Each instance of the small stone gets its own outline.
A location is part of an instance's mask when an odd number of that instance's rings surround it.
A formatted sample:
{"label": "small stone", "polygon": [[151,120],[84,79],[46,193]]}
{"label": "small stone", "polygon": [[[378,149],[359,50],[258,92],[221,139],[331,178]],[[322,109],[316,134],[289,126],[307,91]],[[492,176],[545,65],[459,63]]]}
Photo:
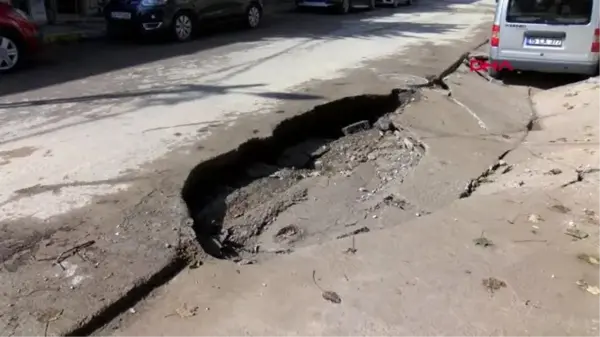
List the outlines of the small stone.
{"label": "small stone", "polygon": [[421,215],[422,214],[418,212],[414,215],[417,217],[420,217]]}
{"label": "small stone", "polygon": [[166,243],[165,245],[165,249],[166,247],[167,249],[172,247],[171,246],[169,243]]}
{"label": "small stone", "polygon": [[524,170],[525,173],[530,173],[531,171],[531,169],[527,168],[525,169]]}
{"label": "small stone", "polygon": [[528,216],[528,221],[534,223],[538,223],[544,220],[537,214],[532,214]]}
{"label": "small stone", "polygon": [[368,193],[369,191],[369,190],[363,187],[360,187],[359,190],[361,192]]}
{"label": "small stone", "polygon": [[318,160],[314,161],[313,165],[315,170],[322,170],[324,166],[322,161],[321,160]]}
{"label": "small stone", "polygon": [[562,170],[558,168],[554,168],[550,170],[546,173],[549,175],[557,175],[562,173]]}
{"label": "small stone", "polygon": [[377,215],[372,215],[372,218],[375,219],[377,218]]}
{"label": "small stone", "polygon": [[414,148],[414,143],[408,138],[404,138],[403,141],[404,147],[409,150],[413,150]]}
{"label": "small stone", "polygon": [[128,310],[131,314],[135,314],[136,312],[137,311],[133,308],[129,308],[129,310]]}

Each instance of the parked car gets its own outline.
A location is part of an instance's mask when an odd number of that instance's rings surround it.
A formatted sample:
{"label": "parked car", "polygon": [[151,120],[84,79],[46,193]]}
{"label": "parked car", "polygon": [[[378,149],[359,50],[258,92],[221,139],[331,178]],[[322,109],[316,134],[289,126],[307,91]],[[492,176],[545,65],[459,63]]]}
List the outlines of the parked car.
{"label": "parked car", "polygon": [[297,9],[310,8],[326,8],[335,10],[338,14],[344,14],[349,13],[351,9],[355,8],[360,9],[366,9],[371,10],[375,8],[375,4],[376,0],[296,0],[296,5]]}
{"label": "parked car", "polygon": [[104,11],[107,27],[107,33],[110,37],[114,37],[129,33],[134,33],[144,35],[152,35],[165,34],[178,41],[183,42],[191,39],[198,28],[198,24],[226,20],[234,20],[242,22],[249,28],[257,28],[261,21],[263,13],[263,5],[262,0],[191,0],[187,1],[173,0],[110,0],[105,7]]}
{"label": "parked car", "polygon": [[[513,70],[547,72],[552,73],[568,73],[586,75],[594,75],[598,73],[600,41],[600,0],[497,0],[496,12],[490,40],[490,64],[508,64]],[[488,71],[491,77],[498,77],[503,73],[494,67],[489,67]]]}
{"label": "parked car", "polygon": [[376,0],[377,5],[386,5],[391,6],[395,8],[400,6],[401,4],[404,5],[409,6],[413,4],[413,0]]}
{"label": "parked car", "polygon": [[15,8],[8,4],[0,2],[0,74],[15,70],[24,64],[40,49],[41,43],[41,35],[37,25],[29,18],[29,16],[20,10]]}

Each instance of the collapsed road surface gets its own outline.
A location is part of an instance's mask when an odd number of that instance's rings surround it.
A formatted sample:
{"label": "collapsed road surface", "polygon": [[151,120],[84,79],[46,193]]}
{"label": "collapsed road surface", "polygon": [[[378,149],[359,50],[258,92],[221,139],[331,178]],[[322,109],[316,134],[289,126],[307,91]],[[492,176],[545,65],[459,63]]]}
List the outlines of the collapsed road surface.
{"label": "collapsed road surface", "polygon": [[[191,169],[200,162],[236,147],[249,138],[269,135],[275,124],[329,101],[369,93],[388,95],[391,88],[403,85],[409,74],[420,76],[439,72],[473,44],[469,43],[480,32],[486,34],[493,7],[492,1],[458,3],[423,1],[413,8],[343,17],[282,14],[285,22],[237,37],[245,41],[217,47],[219,41],[231,42],[231,37],[214,37],[176,48],[186,54],[88,77],[3,97],[1,104],[1,231],[0,255],[3,261],[0,286],[2,290],[1,334],[37,335],[63,333],[85,334],[107,322],[109,318],[184,266],[177,250],[188,233],[187,211],[180,199],[181,187]],[[490,134],[489,140],[478,143],[468,138],[454,139],[447,153],[460,152],[461,160],[446,158],[436,173],[444,185],[422,190],[417,179],[406,180],[411,213],[428,212],[458,195],[464,184],[511,144],[498,135],[520,133],[528,112],[511,106],[508,115],[497,110],[483,117],[460,107],[449,119],[439,119],[433,110],[418,117],[422,128],[440,136],[461,129],[466,135]],[[383,137],[389,143],[399,138],[418,149],[400,157],[404,166],[394,167],[384,160],[378,168],[381,179],[402,179],[411,167],[425,165],[429,158],[410,128]],[[327,143],[332,150],[322,156],[336,173],[345,160],[360,161],[375,134],[368,133],[349,148],[342,142]],[[451,162],[467,162],[470,157],[478,162],[469,169],[440,169]],[[137,53],[165,53],[162,46],[135,46]],[[286,250],[290,239],[277,240],[269,248]],[[497,87],[487,94],[492,105],[502,94]],[[397,148],[382,146],[374,149],[383,154],[394,154]],[[5,78],[7,87],[16,87],[19,76]],[[348,150],[357,152],[355,158],[334,157]],[[33,69],[46,78],[57,69]],[[336,231],[355,220],[348,219],[335,225]],[[296,229],[291,228],[278,236],[288,238]],[[316,135],[319,141],[328,140],[333,134]],[[212,44],[213,48],[199,50],[204,43]],[[225,220],[238,215],[221,213]],[[477,147],[465,152],[465,143]],[[359,186],[369,192],[376,187]],[[289,186],[273,186],[284,190]]]}

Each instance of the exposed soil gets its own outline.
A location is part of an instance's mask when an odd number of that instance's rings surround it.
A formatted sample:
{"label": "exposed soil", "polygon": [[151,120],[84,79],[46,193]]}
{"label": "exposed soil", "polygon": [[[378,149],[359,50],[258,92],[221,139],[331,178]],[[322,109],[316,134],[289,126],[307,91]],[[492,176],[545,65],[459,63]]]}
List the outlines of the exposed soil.
{"label": "exposed soil", "polygon": [[[365,201],[390,181],[402,181],[405,175],[418,164],[425,151],[425,146],[406,130],[393,122],[393,114],[401,113],[403,104],[414,100],[418,92],[412,89],[408,95],[405,91],[391,93],[402,98],[392,108],[400,108],[390,115],[390,106],[385,105],[379,109],[377,105],[369,107],[371,116],[358,114],[346,120],[347,125],[334,118],[327,119],[327,115],[344,115],[344,110],[332,110],[313,118],[319,128],[298,130],[295,134],[301,137],[305,134],[306,138],[278,151],[263,153],[260,161],[237,160],[224,166],[237,168],[238,178],[225,184],[208,187],[217,196],[205,206],[195,209],[195,204],[187,204],[194,216],[197,238],[205,252],[215,257],[226,257],[238,259],[251,255],[289,252],[295,247],[306,244],[313,239],[334,238],[350,224],[340,222],[322,227],[311,221],[302,225],[292,224],[281,225],[274,229],[270,229],[280,215],[295,206],[308,207],[314,201],[335,203],[339,201],[334,190],[346,180],[368,167],[376,181],[373,186],[357,188],[356,202]],[[223,164],[216,164],[211,172],[204,172],[209,178],[225,171]],[[397,207],[407,204],[389,197],[379,204],[393,204]],[[322,188],[314,189],[323,180],[337,182]],[[206,184],[199,190],[185,193],[206,193]],[[257,158],[251,155],[242,154],[239,158]],[[328,103],[338,109],[337,102]],[[386,96],[373,99],[386,100]]]}

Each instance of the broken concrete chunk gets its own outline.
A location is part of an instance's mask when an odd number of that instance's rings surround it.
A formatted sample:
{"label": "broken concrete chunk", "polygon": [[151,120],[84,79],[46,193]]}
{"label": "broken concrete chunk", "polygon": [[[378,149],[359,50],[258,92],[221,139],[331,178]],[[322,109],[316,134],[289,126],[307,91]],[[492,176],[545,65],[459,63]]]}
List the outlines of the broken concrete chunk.
{"label": "broken concrete chunk", "polygon": [[365,120],[363,120],[349,125],[343,128],[342,129],[343,134],[347,136],[358,132],[363,131],[370,129],[370,125],[369,121]]}
{"label": "broken concrete chunk", "polygon": [[412,151],[413,150],[415,145],[414,144],[409,138],[404,138],[403,141],[404,147],[407,149]]}
{"label": "broken concrete chunk", "polygon": [[570,227],[566,229],[565,234],[573,237],[579,240],[587,238],[589,235],[589,234],[581,230],[574,227]]}
{"label": "broken concrete chunk", "polygon": [[392,131],[396,130],[396,128],[389,117],[385,116],[383,116],[376,121],[374,125],[376,128],[383,132]]}

